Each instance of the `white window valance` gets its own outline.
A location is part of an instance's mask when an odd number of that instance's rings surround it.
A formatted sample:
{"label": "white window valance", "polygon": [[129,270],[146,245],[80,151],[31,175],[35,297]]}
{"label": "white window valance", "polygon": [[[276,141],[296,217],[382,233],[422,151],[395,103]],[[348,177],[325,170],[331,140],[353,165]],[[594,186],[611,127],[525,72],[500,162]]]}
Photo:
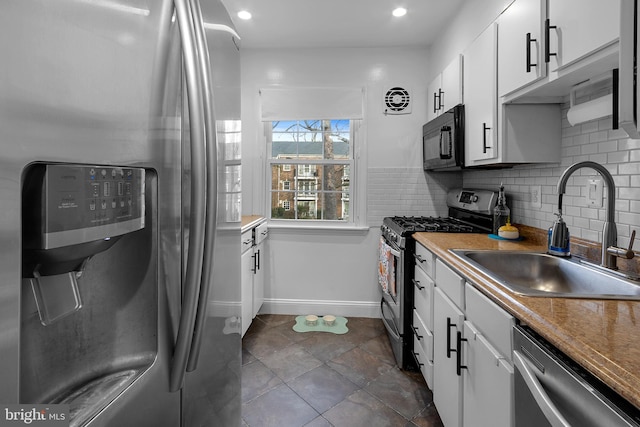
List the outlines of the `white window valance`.
{"label": "white window valance", "polygon": [[266,88],[260,89],[261,110],[261,121],[296,120],[329,119],[363,119],[363,89],[350,87],[312,88],[304,87],[294,88]]}

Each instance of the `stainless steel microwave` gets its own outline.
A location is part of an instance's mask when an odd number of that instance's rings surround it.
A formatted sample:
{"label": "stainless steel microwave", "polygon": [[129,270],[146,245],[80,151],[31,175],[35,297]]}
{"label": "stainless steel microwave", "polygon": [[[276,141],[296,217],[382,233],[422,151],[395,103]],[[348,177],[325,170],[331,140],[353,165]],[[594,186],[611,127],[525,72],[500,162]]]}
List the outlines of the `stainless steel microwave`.
{"label": "stainless steel microwave", "polygon": [[465,123],[464,104],[459,104],[430,121],[423,126],[423,169],[426,171],[442,171],[459,170],[464,167],[464,131]]}

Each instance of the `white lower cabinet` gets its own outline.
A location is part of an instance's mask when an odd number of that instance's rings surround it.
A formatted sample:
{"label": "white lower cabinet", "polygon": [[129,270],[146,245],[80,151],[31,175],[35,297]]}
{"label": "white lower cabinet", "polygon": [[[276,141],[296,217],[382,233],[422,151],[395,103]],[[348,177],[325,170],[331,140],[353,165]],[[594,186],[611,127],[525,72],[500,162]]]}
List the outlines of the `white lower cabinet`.
{"label": "white lower cabinet", "polygon": [[242,240],[241,245],[242,249],[241,262],[241,315],[242,335],[243,337],[252,321],[253,302],[253,274],[252,270],[254,265],[253,244],[252,229],[243,233],[241,238]]}
{"label": "white lower cabinet", "polygon": [[[433,318],[432,334],[428,334],[426,320],[422,317],[423,311],[414,310],[414,351],[421,370],[433,393],[435,405],[445,427],[513,427],[513,394],[512,329],[516,320],[474,286],[463,279],[457,271],[440,260],[435,259],[435,285],[432,290]],[[424,276],[417,275],[421,283],[428,283]],[[431,351],[433,363],[428,364]],[[428,347],[432,341],[432,350]]]}
{"label": "white lower cabinet", "polygon": [[434,373],[433,368],[433,334],[416,310],[413,311],[413,320],[414,348],[413,352],[421,372],[429,388],[433,389],[433,377]]}
{"label": "white lower cabinet", "polygon": [[511,427],[513,418],[513,404],[512,400],[513,392],[513,367],[487,340],[474,326],[470,321],[464,321],[464,328],[464,368],[462,372],[463,384],[463,425],[478,427]]}
{"label": "white lower cabinet", "polygon": [[[447,427],[457,427],[462,426],[462,411],[463,399],[462,388],[463,384],[460,369],[461,364],[460,353],[461,344],[458,339],[462,335],[465,317],[463,312],[456,306],[440,287],[436,286],[434,294],[434,382],[433,390],[434,402],[443,423]],[[436,285],[438,282],[438,278],[436,273]]]}
{"label": "white lower cabinet", "polygon": [[242,335],[243,337],[263,304],[264,298],[264,291],[266,251],[265,248],[268,235],[268,230],[266,222],[261,224],[253,228],[242,233],[241,278],[241,313]]}

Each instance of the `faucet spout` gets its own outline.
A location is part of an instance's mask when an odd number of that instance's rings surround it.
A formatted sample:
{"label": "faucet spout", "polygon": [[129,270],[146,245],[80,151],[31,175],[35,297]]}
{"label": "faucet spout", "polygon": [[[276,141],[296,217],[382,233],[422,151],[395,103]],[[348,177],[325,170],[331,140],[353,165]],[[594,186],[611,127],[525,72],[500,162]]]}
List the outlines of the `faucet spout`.
{"label": "faucet spout", "polygon": [[566,185],[569,177],[577,170],[583,168],[590,168],[598,172],[604,179],[607,191],[606,219],[603,226],[602,237],[601,265],[606,268],[617,269],[616,256],[608,253],[607,248],[617,246],[617,228],[614,220],[615,216],[615,184],[612,176],[608,170],[603,166],[597,163],[590,161],[584,161],[573,164],[564,171],[559,180],[557,185],[558,199],[558,211],[562,212],[562,197],[566,190]]}

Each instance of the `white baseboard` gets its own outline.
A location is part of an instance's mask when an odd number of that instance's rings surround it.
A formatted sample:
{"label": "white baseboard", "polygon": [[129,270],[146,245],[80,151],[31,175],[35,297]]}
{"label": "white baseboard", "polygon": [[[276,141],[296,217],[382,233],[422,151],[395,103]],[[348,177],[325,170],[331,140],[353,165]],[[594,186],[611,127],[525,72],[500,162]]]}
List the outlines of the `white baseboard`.
{"label": "white baseboard", "polygon": [[292,314],[296,315],[311,314],[321,315],[329,314],[348,317],[380,318],[380,301],[343,301],[321,300],[278,299],[265,299],[259,313],[264,314]]}

